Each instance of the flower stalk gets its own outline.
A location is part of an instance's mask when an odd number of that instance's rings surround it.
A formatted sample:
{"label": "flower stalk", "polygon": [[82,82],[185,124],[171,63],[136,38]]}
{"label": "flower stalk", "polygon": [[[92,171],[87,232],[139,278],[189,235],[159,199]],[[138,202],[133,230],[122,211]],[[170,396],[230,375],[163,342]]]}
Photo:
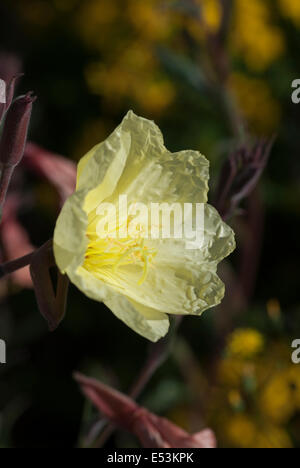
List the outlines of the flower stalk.
{"label": "flower stalk", "polygon": [[30,265],[31,262],[33,258],[35,252],[33,252],[26,255],[15,260],[4,263],[0,266],[0,279],[21,269],[29,265]]}

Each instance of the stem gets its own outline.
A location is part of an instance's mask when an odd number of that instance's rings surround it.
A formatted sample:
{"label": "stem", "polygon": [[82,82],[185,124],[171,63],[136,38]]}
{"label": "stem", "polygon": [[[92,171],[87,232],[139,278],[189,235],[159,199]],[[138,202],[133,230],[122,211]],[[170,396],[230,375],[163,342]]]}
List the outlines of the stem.
{"label": "stem", "polygon": [[35,253],[36,252],[32,252],[32,253],[26,255],[15,260],[4,263],[0,266],[0,278],[2,278],[9,274],[13,273],[18,270],[30,265],[31,262]]}
{"label": "stem", "polygon": [[0,178],[0,206],[2,210],[2,208],[5,202],[7,192],[13,173],[15,169],[15,166],[2,165]]}
{"label": "stem", "polygon": [[233,135],[238,141],[243,142],[246,138],[246,134],[245,123],[241,114],[240,113],[233,97],[227,86],[225,87],[221,87],[221,95],[223,102],[223,106],[224,110],[227,115],[229,124]]}
{"label": "stem", "polygon": [[205,21],[201,7],[193,0],[188,0],[198,12],[197,18],[200,26],[206,37],[207,54],[214,77],[215,84],[220,91],[220,96],[223,108],[228,118],[228,122],[233,135],[239,140],[244,141],[246,132],[244,119],[240,112],[228,85],[228,80],[230,76],[231,68],[231,62],[226,49],[226,41],[230,26],[230,22],[232,14],[233,0],[221,0],[222,6],[222,19],[220,29],[217,34],[212,34],[209,29]]}
{"label": "stem", "polygon": [[220,30],[218,34],[219,38],[219,39],[223,44],[225,40],[226,40],[230,26],[231,19],[232,15],[233,5],[233,0],[221,0],[222,12],[222,18]]}
{"label": "stem", "polygon": [[249,301],[252,296],[254,291],[262,248],[264,229],[264,208],[261,199],[259,189],[256,189],[248,201],[248,215],[246,237],[243,247],[241,264],[239,278],[240,276],[241,285],[246,299]]}

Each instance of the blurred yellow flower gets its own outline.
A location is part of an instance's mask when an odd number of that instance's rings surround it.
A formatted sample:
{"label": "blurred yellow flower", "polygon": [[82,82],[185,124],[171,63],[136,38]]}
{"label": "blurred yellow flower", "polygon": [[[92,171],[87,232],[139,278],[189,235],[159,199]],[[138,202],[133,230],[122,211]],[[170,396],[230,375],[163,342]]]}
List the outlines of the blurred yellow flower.
{"label": "blurred yellow flower", "polygon": [[111,105],[118,108],[128,105],[128,100],[134,103],[142,111],[148,114],[155,115],[165,110],[173,101],[175,97],[175,87],[161,69],[155,53],[156,42],[165,42],[171,34],[175,24],[169,10],[163,8],[159,1],[155,0],[104,0],[100,2],[96,0],[88,0],[80,5],[74,21],[76,29],[88,46],[98,52],[99,57],[87,65],[85,71],[86,80],[91,92],[102,97]]}
{"label": "blurred yellow flower", "polygon": [[251,329],[237,329],[228,339],[227,347],[227,351],[229,355],[235,356],[243,358],[249,358],[253,357],[262,351],[264,347],[264,338],[257,330]]}
{"label": "blurred yellow flower", "polygon": [[202,1],[203,9],[203,14],[205,22],[208,26],[211,31],[216,33],[219,29],[221,21],[222,13],[222,9],[221,2],[218,0],[204,0]]}
{"label": "blurred yellow flower", "polygon": [[244,414],[238,414],[233,416],[227,424],[226,433],[230,446],[237,448],[292,448],[292,443],[288,434],[284,429],[279,426],[269,424],[262,421],[256,420]]}
{"label": "blurred yellow flower", "polygon": [[186,19],[185,24],[193,38],[202,42],[205,38],[207,32],[212,33],[216,33],[219,29],[221,21],[222,11],[221,5],[219,0],[196,0],[195,2],[198,6],[200,8],[200,12],[205,28],[200,24],[199,19],[193,16]]}
{"label": "blurred yellow flower", "polygon": [[175,95],[175,91],[174,87],[171,82],[165,80],[153,81],[151,82],[144,81],[144,86],[136,87],[134,95],[142,108],[148,113],[153,114],[157,114],[164,110],[174,101]]}
{"label": "blurred yellow flower", "polygon": [[278,0],[279,6],[283,16],[287,18],[292,20],[297,27],[300,27],[300,4],[299,0]]}
{"label": "blurred yellow flower", "polygon": [[161,40],[167,37],[172,26],[172,18],[170,17],[169,10],[163,7],[162,3],[156,0],[143,0],[142,2],[139,0],[129,0],[127,13],[130,21],[137,31],[141,33],[144,38],[151,41]]}
{"label": "blurred yellow flower", "polygon": [[252,0],[250,1],[240,0],[235,1],[234,21],[231,38],[232,42],[233,51],[242,56],[249,67],[254,70],[261,71],[268,67],[282,55],[285,49],[285,42],[284,37],[280,29],[272,23],[272,11],[266,3],[260,0]]}
{"label": "blurred yellow flower", "polygon": [[275,423],[278,424],[286,423],[290,418],[294,411],[294,406],[289,383],[285,372],[281,372],[274,375],[268,383],[267,383],[260,396],[259,402],[262,413]]}
{"label": "blurred yellow flower", "polygon": [[218,373],[220,381],[224,384],[233,387],[237,387],[240,385],[242,377],[244,374],[245,367],[245,363],[242,359],[235,357],[229,356],[222,360],[219,366],[219,371]]}
{"label": "blurred yellow flower", "polygon": [[[169,326],[168,314],[186,314],[199,315],[205,310],[221,302],[224,294],[224,286],[216,272],[218,262],[231,253],[235,246],[233,231],[223,222],[214,208],[207,204],[208,178],[208,161],[197,151],[188,151],[172,154],[165,148],[161,132],[154,123],[129,112],[121,124],[106,141],[92,149],[80,162],[78,168],[76,192],[67,200],[58,218],[54,235],[54,251],[57,265],[81,291],[91,298],[105,303],[117,317],[138,333],[155,342],[167,333]],[[102,218],[97,209],[104,203],[111,205],[105,219],[109,219],[116,212],[121,212],[119,195],[127,195],[128,204],[140,202],[146,205],[153,203],[204,203],[204,227],[201,231],[201,246],[196,240],[192,250],[186,248],[187,238],[176,239],[174,235],[166,239],[156,239],[145,237],[142,229],[139,236],[133,236],[128,233],[126,238],[118,238],[117,232],[130,222],[128,216],[112,229],[111,233],[99,235],[98,226]],[[148,220],[141,218],[140,223],[149,232]],[[193,209],[190,215],[195,226],[195,214]]]}
{"label": "blurred yellow flower", "polygon": [[196,0],[196,2],[199,6],[203,15],[203,19],[206,25],[211,32],[217,32],[220,26],[222,13],[222,9],[221,4],[219,0]]}
{"label": "blurred yellow flower", "polygon": [[[156,80],[153,74],[149,76],[143,72],[144,64],[142,64],[138,75],[137,70],[138,68],[137,63],[131,67],[119,63],[108,67],[100,63],[91,63],[86,70],[86,78],[90,89],[93,93],[105,97],[111,106],[117,101],[124,100],[124,104],[129,95],[136,101],[143,110],[148,113],[156,114],[168,107],[173,101],[175,97],[175,88],[169,81],[160,77]],[[144,63],[147,55],[143,53],[143,59]],[[137,73],[132,73],[133,69]]]}
{"label": "blurred yellow flower", "polygon": [[[208,423],[216,429],[220,442],[226,446],[242,448],[289,448],[293,445],[287,429],[300,409],[300,367],[291,364],[291,350],[289,344],[279,341],[274,342],[267,347],[263,346],[264,340],[262,336],[254,330],[245,330],[241,329],[234,333],[229,340],[229,345],[236,340],[233,347],[237,354],[232,354],[227,351],[219,366],[218,379],[218,385],[212,395],[211,410],[213,419]],[[258,336],[252,341],[258,343],[252,347],[264,352],[258,354],[254,353],[250,358],[245,359],[239,351],[243,341],[241,332],[254,333]]]}
{"label": "blurred yellow flower", "polygon": [[266,449],[270,448],[271,449],[288,449],[293,447],[293,445],[289,435],[285,429],[272,425],[266,425],[263,429],[257,432],[254,442],[253,447],[248,448]]}
{"label": "blurred yellow flower", "polygon": [[292,399],[295,410],[300,411],[300,367],[297,365],[291,365],[287,371],[286,372],[286,376],[288,383],[290,391],[291,399]]}
{"label": "blurred yellow flower", "polygon": [[[79,33],[82,38],[88,45],[97,49],[103,47],[107,47],[107,36],[113,33],[114,23],[120,19],[120,10],[116,1],[108,0],[86,0],[81,3],[78,12],[74,19],[74,24]],[[118,39],[116,35],[116,40]]]}
{"label": "blurred yellow flower", "polygon": [[252,446],[254,441],[257,430],[256,426],[253,422],[247,415],[243,414],[236,414],[228,421],[226,429],[225,427],[227,437],[235,447],[244,448],[248,448]]}
{"label": "blurred yellow flower", "polygon": [[241,74],[236,73],[231,76],[230,85],[237,102],[243,113],[245,118],[249,124],[250,130],[260,133],[273,133],[278,128],[281,115],[279,103],[274,98],[268,86],[263,80],[255,78],[251,78]]}

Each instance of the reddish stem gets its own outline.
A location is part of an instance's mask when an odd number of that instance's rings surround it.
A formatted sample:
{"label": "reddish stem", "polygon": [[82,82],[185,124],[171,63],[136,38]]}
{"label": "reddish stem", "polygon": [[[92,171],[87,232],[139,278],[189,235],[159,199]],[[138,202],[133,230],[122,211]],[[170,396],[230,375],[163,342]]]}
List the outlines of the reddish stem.
{"label": "reddish stem", "polygon": [[36,252],[32,252],[32,253],[26,255],[15,260],[4,263],[0,266],[0,278],[2,278],[7,275],[13,273],[18,270],[30,265],[31,262],[35,253]]}

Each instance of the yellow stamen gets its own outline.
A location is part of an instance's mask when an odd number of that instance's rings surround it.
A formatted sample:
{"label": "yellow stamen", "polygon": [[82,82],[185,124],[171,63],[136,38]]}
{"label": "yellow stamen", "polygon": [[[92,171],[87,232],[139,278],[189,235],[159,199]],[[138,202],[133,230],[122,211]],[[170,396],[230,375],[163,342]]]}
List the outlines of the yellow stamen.
{"label": "yellow stamen", "polygon": [[141,266],[143,270],[141,278],[138,282],[139,285],[143,284],[148,276],[150,263],[152,262],[156,254],[156,250],[148,248],[145,244],[145,239],[142,235],[142,229],[140,229],[140,233],[138,237],[128,237],[124,239],[118,239],[117,235],[121,228],[119,225],[116,229],[115,237],[112,232],[111,235],[104,238],[99,237],[96,232],[90,226],[87,232],[87,236],[90,240],[85,257],[85,268],[90,271],[99,271],[104,267],[111,266],[114,273],[122,266],[127,266],[132,264]]}

